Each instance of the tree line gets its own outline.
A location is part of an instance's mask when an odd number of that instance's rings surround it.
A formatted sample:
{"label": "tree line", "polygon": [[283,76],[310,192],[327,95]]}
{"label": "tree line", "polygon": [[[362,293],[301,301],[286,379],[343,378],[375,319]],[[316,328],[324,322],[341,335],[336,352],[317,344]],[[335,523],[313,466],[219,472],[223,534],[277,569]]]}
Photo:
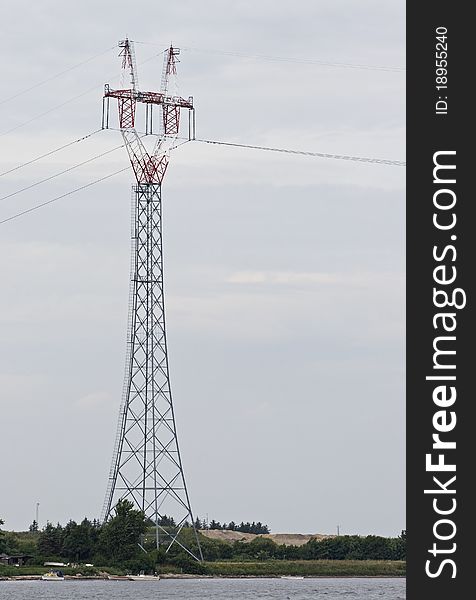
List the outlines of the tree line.
{"label": "tree line", "polygon": [[[115,516],[103,524],[96,520],[83,519],[79,524],[71,520],[65,526],[48,523],[40,532],[33,522],[29,533],[3,532],[0,527],[0,553],[28,555],[30,564],[42,564],[49,559],[71,563],[91,563],[104,566],[113,566],[130,571],[155,570],[158,565],[173,564],[189,572],[202,572],[202,567],[192,559],[177,545],[173,545],[167,555],[163,547],[156,549],[153,528],[142,512],[134,509],[131,502],[124,500],[117,503]],[[300,546],[277,544],[269,538],[257,537],[250,542],[238,541],[231,543],[200,536],[200,542],[205,561],[320,560],[406,560],[406,532],[402,531],[400,537],[390,538],[372,535],[364,536],[334,536],[322,539],[313,538],[305,544]],[[199,551],[190,524],[180,532],[182,542],[195,552]],[[165,528],[174,524],[170,517],[164,517],[162,524]],[[243,523],[237,527],[253,528],[253,523]],[[208,528],[218,528],[219,523],[211,521]],[[266,527],[259,523],[254,523],[255,527]]]}
{"label": "tree line", "polygon": [[239,541],[229,544],[209,539],[201,541],[204,556],[206,561],[233,560],[318,560],[322,559],[331,560],[406,560],[406,532],[402,531],[400,537],[390,538],[372,535],[364,536],[351,535],[330,537],[322,539],[311,538],[306,544],[300,546],[279,544],[268,538],[258,537],[249,542]]}
{"label": "tree line", "polygon": [[204,519],[197,518],[194,523],[196,530],[227,530],[260,535],[261,534],[266,534],[270,533],[270,529],[268,525],[253,521],[252,523],[248,522],[244,523],[243,520],[240,524],[236,524],[233,520],[228,523],[224,522],[223,524],[213,519],[209,522]]}

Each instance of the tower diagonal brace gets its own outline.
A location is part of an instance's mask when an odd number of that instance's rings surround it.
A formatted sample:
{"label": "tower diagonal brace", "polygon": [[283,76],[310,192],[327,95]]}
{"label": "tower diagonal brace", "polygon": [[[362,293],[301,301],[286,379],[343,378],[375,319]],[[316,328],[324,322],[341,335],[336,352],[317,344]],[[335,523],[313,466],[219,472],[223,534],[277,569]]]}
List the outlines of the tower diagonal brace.
{"label": "tower diagonal brace", "polygon": [[[169,375],[165,315],[163,275],[161,183],[139,183],[133,187],[134,210],[133,215],[131,283],[128,342],[124,388],[114,452],[102,519],[107,520],[114,515],[114,509],[119,499],[129,499],[155,527],[156,546],[164,545],[167,551],[175,543],[196,559],[203,560],[184,475],[178,442]],[[192,548],[180,538],[181,531],[188,522],[196,537]]]}

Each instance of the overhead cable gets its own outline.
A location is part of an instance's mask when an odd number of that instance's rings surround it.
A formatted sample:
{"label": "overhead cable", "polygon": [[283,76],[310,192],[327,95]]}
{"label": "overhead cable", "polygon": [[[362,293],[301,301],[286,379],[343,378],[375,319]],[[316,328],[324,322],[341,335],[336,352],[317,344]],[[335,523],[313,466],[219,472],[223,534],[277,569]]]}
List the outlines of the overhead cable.
{"label": "overhead cable", "polygon": [[43,207],[73,194],[80,191],[90,187],[96,184],[128,170],[131,167],[127,166],[115,172],[109,174],[103,177],[88,183],[56,197],[42,203],[38,204],[23,211],[17,213],[7,218],[0,221],[0,225],[37,210]]}
{"label": "overhead cable", "polygon": [[192,140],[202,143],[252,149],[299,155],[333,159],[379,164],[394,166],[406,166],[406,162],[397,160],[384,159],[373,157],[366,157],[314,152],[303,151],[288,149],[252,145],[212,140],[198,139]]}
{"label": "overhead cable", "polygon": [[104,152],[86,160],[76,164],[48,177],[38,181],[25,187],[21,189],[1,197],[0,196],[0,201],[4,200],[19,194],[25,191],[43,183],[51,180],[59,176],[76,169],[84,165],[94,161],[125,146],[122,143],[121,145]]}
{"label": "overhead cable", "polygon": [[[200,143],[252,149],[315,157],[345,160],[349,161],[364,162],[375,164],[381,164],[393,166],[407,166],[404,161],[391,160],[372,157],[364,157],[302,151],[261,146],[243,144],[213,140],[197,139],[191,140],[187,139],[169,149],[172,150],[190,141],[195,141]],[[125,171],[129,169],[129,165],[127,167],[98,179],[85,185],[74,189],[64,194],[20,212],[0,221],[0,224],[10,221],[77,192]],[[3,200],[63,174],[95,160],[124,146],[123,144],[114,148],[73,166],[60,172],[1,198]]]}
{"label": "overhead cable", "polygon": [[[286,62],[291,63],[343,68],[347,68],[373,70],[395,72],[404,72],[407,70],[403,67],[371,65],[333,61],[327,61],[314,59],[291,57],[283,57],[268,55],[260,55],[214,49],[208,49],[192,47],[181,47],[181,50],[203,53],[254,59],[275,62]],[[156,46],[160,46],[157,43],[138,41],[133,40],[135,43]]]}
{"label": "overhead cable", "polygon": [[36,162],[53,154],[70,146],[80,142],[89,138],[103,130],[99,129],[97,130],[57,148],[54,149],[46,153],[10,169],[0,173],[0,177],[25,167]]}
{"label": "overhead cable", "polygon": [[93,91],[98,89],[99,86],[95,85],[95,86],[57,105],[33,117],[28,120],[0,133],[0,137],[1,137],[10,133],[50,113],[57,109],[62,107],[79,98],[84,96]]}
{"label": "overhead cable", "polygon": [[[96,85],[92,87],[81,93],[76,95],[61,103],[52,107],[49,109],[11,128],[0,133],[0,137],[8,134],[42,117],[47,115],[56,110],[72,102],[77,99],[82,97],[96,90],[100,89],[100,85]],[[144,64],[160,55],[156,53],[138,64]],[[119,78],[116,77],[111,80],[113,81]]]}
{"label": "overhead cable", "polygon": [[187,50],[204,53],[225,55],[226,56],[233,56],[243,58],[248,58],[273,62],[284,62],[300,64],[306,64],[330,67],[346,68],[383,71],[396,72],[403,72],[407,69],[400,67],[371,65],[339,62],[333,62],[314,59],[287,57],[283,57],[264,55],[256,55],[236,52],[217,50],[208,50],[190,47],[184,47],[183,50]]}
{"label": "overhead cable", "polygon": [[[406,161],[379,158],[377,157],[365,157],[350,155],[346,155],[305,151],[283,148],[268,147],[262,146],[205,139],[193,138],[187,138],[172,136],[176,139],[184,139],[187,141],[192,141],[209,144],[251,149],[306,156],[333,159],[360,162],[376,164],[381,164],[391,166],[399,166],[406,167]],[[158,137],[164,134],[154,134],[141,132],[144,136],[148,135]],[[120,129],[109,128],[116,131],[120,131]]]}
{"label": "overhead cable", "polygon": [[18,97],[51,81],[85,64],[86,64],[116,48],[116,46],[112,46],[106,50],[99,53],[74,65],[31,86],[25,89],[18,92],[11,96],[4,99],[0,100],[0,105]]}

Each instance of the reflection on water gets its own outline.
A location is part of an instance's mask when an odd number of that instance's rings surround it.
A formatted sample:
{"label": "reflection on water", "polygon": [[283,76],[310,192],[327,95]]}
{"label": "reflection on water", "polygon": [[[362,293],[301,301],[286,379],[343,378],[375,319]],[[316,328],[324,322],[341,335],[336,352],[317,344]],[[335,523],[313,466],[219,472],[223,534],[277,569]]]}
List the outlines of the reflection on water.
{"label": "reflection on water", "polygon": [[306,579],[211,579],[145,581],[66,581],[62,582],[22,581],[0,581],[0,600],[88,600],[92,599],[109,600],[171,600],[175,599],[192,600],[253,600],[257,599],[280,600],[307,600],[321,598],[327,600],[405,600],[405,579],[395,578],[312,578]]}

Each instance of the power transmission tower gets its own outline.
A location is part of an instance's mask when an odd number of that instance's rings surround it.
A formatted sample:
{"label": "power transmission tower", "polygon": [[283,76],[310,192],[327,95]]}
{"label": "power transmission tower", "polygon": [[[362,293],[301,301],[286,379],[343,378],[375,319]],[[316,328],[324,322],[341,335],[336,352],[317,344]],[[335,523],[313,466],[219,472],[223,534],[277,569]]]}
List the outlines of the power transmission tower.
{"label": "power transmission tower", "polygon": [[[133,192],[132,262],[125,381],[113,457],[103,511],[103,521],[110,518],[119,499],[128,499],[155,525],[156,545],[165,545],[167,551],[176,543],[197,560],[203,559],[184,476],[177,436],[170,384],[166,333],[163,276],[161,186],[168,163],[170,147],[175,143],[179,130],[181,109],[189,110],[189,138],[193,119],[193,98],[184,99],[171,89],[175,83],[179,49],[171,47],[166,50],[160,92],[139,92],[134,52],[131,41],[126,39],[119,42],[122,71],[121,89],[113,90],[106,84],[103,102],[103,127],[109,127],[109,100],[114,97],[118,101],[119,125],[136,180]],[[160,133],[153,149],[149,154],[136,128],[136,108],[138,103],[145,103],[145,134],[153,133],[153,116],[154,106],[161,112]],[[180,534],[184,526],[193,528],[198,551],[191,549]],[[129,87],[124,89],[126,78],[129,78]]]}

